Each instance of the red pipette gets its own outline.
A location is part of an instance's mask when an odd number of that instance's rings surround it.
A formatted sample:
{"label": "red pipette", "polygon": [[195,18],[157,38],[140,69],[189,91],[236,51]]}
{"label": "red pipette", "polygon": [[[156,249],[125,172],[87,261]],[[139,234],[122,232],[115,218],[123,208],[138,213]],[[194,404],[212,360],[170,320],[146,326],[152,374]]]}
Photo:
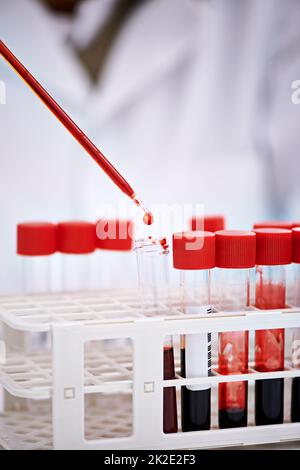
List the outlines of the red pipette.
{"label": "red pipette", "polygon": [[44,88],[15,56],[1,39],[0,41],[0,53],[8,63],[58,119],[73,136],[78,142],[89,154],[94,160],[111,179],[126,195],[134,201],[137,206],[141,207],[145,214],[143,220],[147,225],[151,225],[153,222],[153,217],[149,210],[144,207],[141,201],[136,195],[134,191],[129,184],[107,159],[102,153],[84,133],[63,109],[58,104]]}

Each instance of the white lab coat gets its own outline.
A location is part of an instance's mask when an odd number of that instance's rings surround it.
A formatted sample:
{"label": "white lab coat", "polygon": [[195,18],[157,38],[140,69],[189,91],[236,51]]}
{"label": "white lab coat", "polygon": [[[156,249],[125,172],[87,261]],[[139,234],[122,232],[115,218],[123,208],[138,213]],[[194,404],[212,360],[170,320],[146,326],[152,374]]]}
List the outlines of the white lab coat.
{"label": "white lab coat", "polygon": [[[267,29],[264,19],[272,14],[268,11],[260,18],[260,1],[152,0],[138,10],[123,28],[111,53],[101,84],[92,90],[86,74],[77,61],[73,51],[53,30],[53,20],[42,6],[33,0],[0,0],[0,36],[80,125],[126,177],[136,191],[148,205],[159,203],[204,203],[206,212],[226,213],[230,227],[250,228],[253,221],[270,215],[264,157],[258,149],[265,148],[261,126],[259,146],[255,139],[255,94],[259,88],[264,61],[264,48],[259,41]],[[36,219],[55,221],[73,218],[95,219],[102,215],[103,203],[123,204],[125,196],[120,193],[65,130],[5,63],[0,60],[0,79],[7,84],[7,104],[0,106],[0,198],[1,202],[0,293],[21,290],[20,263],[15,253],[15,227],[18,221]],[[121,269],[119,257],[113,262],[103,264],[103,276],[113,286],[121,275],[131,283],[135,275],[132,261]]]}

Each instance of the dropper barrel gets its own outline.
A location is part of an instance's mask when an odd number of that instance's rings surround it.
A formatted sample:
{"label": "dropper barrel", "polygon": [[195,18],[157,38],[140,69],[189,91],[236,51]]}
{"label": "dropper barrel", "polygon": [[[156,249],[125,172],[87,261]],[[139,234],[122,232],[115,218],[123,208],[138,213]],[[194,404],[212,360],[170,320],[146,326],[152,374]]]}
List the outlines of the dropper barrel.
{"label": "dropper barrel", "polygon": [[134,191],[129,184],[123,177],[102,153],[84,133],[71,118],[58,104],[52,97],[34,77],[17,58],[4,43],[1,39],[0,41],[0,53],[8,63],[48,108],[74,137],[78,142],[109,177],[119,188],[123,192],[129,197],[133,199],[135,195]]}

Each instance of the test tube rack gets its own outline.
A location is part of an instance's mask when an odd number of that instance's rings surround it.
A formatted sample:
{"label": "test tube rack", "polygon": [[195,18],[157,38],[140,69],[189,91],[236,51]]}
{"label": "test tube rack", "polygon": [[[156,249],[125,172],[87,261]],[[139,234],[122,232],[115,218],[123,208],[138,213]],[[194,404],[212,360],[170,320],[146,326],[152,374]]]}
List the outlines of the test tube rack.
{"label": "test tube rack", "polygon": [[[140,304],[137,292],[111,291],[0,297],[0,320],[4,333],[0,351],[0,384],[9,396],[21,398],[36,404],[36,408],[5,409],[0,417],[0,445],[6,449],[85,449],[201,449],[260,444],[300,440],[300,423],[289,423],[289,409],[285,409],[285,423],[280,425],[258,426],[253,425],[253,411],[249,402],[249,427],[230,429],[217,429],[216,407],[213,403],[212,430],[204,431],[163,434],[163,387],[176,386],[180,394],[180,386],[187,385],[210,383],[215,397],[218,383],[223,382],[241,381],[241,375],[222,376],[214,369],[213,376],[186,379],[181,377],[177,366],[175,380],[163,380],[163,339],[169,335],[176,337],[183,334],[285,328],[300,328],[300,309],[290,307],[284,310],[262,311],[251,308],[246,311],[230,313],[216,312],[211,315],[184,315],[177,307],[175,295],[172,312],[166,309],[163,300],[156,313],[148,316],[139,313]],[[10,342],[14,336],[4,334],[7,328],[14,333],[47,333],[51,338],[51,348],[41,353],[10,352]],[[281,377],[287,379],[300,376],[300,369],[293,368],[287,358],[284,371],[260,373],[250,366],[249,373],[243,375],[243,380],[249,381],[249,388],[256,380]],[[131,341],[132,350],[124,340],[120,349],[85,349],[85,343],[118,339]],[[85,399],[101,396],[101,407],[96,403],[85,414]]]}

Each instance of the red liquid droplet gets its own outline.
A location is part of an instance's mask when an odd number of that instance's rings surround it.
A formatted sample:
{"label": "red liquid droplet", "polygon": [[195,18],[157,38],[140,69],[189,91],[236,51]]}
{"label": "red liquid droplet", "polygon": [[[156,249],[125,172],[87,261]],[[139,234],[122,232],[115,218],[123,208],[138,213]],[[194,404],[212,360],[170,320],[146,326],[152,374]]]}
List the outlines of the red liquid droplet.
{"label": "red liquid droplet", "polygon": [[143,217],[143,222],[147,225],[152,225],[153,223],[153,216],[150,212],[146,212]]}
{"label": "red liquid droplet", "polygon": [[166,238],[164,238],[160,240],[160,243],[163,249],[166,250],[170,247],[169,246]]}
{"label": "red liquid droplet", "polygon": [[146,225],[152,225],[153,223],[153,216],[149,210],[144,206],[140,199],[137,198],[135,194],[134,194],[131,196],[136,205],[141,208],[144,212],[143,221]]}

